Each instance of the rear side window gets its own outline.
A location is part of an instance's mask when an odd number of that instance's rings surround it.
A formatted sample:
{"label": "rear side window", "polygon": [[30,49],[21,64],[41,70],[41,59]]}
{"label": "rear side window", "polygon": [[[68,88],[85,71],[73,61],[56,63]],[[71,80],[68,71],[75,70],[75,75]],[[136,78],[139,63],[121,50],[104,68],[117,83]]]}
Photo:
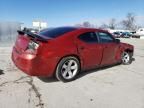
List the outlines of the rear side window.
{"label": "rear side window", "polygon": [[88,33],[81,34],[79,37],[79,39],[85,42],[90,43],[97,43],[98,41],[96,34],[92,32],[88,32]]}
{"label": "rear side window", "polygon": [[110,34],[103,32],[98,32],[97,34],[101,43],[109,43],[114,41],[114,39]]}
{"label": "rear side window", "polygon": [[55,38],[69,32],[76,30],[78,28],[70,27],[58,27],[60,28],[56,28],[46,29],[40,32],[39,35],[46,36],[46,37]]}

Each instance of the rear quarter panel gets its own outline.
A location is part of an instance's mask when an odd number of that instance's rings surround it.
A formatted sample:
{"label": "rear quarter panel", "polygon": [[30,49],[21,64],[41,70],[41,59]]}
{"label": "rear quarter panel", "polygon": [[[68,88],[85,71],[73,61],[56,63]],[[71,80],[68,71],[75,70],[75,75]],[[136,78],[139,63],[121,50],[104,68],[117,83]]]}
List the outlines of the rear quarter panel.
{"label": "rear quarter panel", "polygon": [[77,53],[77,48],[75,44],[74,37],[73,35],[76,33],[68,33],[64,35],[54,39],[48,41],[48,43],[43,43],[41,47],[38,51],[39,56],[44,57],[42,58],[49,59],[49,58],[53,59],[53,62],[50,64],[54,64],[52,65],[55,69],[58,63],[63,57],[68,56],[74,55],[78,56]]}

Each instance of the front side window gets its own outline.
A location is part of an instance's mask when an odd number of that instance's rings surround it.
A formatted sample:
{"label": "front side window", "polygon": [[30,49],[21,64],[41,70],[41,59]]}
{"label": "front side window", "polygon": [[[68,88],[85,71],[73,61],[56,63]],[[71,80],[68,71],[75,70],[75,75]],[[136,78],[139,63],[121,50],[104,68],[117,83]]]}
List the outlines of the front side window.
{"label": "front side window", "polygon": [[114,38],[109,34],[104,32],[97,32],[99,33],[95,33],[98,35],[99,39],[100,42],[103,43],[107,43],[114,42]]}
{"label": "front side window", "polygon": [[93,32],[86,32],[88,33],[81,34],[79,37],[79,39],[87,43],[97,43],[98,41],[96,34]]}

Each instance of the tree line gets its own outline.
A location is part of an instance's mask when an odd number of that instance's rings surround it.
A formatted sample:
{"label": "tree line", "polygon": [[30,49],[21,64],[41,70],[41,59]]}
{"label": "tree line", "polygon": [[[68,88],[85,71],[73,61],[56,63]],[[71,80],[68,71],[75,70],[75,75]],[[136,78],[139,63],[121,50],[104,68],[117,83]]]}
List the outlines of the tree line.
{"label": "tree line", "polygon": [[93,28],[108,29],[108,28],[111,29],[121,29],[135,31],[140,27],[137,23],[136,25],[136,15],[133,13],[128,13],[124,19],[120,21],[116,21],[118,20],[115,18],[110,19],[106,24],[106,22],[101,24],[101,25],[98,26],[90,23],[91,22],[86,21],[81,24],[77,24],[74,26],[84,27]]}

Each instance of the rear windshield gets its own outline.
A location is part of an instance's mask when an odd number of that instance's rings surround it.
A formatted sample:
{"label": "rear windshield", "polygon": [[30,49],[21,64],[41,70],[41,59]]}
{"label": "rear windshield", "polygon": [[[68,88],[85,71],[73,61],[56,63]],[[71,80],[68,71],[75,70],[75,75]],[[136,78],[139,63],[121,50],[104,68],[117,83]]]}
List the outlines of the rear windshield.
{"label": "rear windshield", "polygon": [[78,28],[70,27],[60,27],[58,28],[52,28],[43,30],[38,34],[40,35],[52,38],[55,38],[69,32],[76,30]]}

